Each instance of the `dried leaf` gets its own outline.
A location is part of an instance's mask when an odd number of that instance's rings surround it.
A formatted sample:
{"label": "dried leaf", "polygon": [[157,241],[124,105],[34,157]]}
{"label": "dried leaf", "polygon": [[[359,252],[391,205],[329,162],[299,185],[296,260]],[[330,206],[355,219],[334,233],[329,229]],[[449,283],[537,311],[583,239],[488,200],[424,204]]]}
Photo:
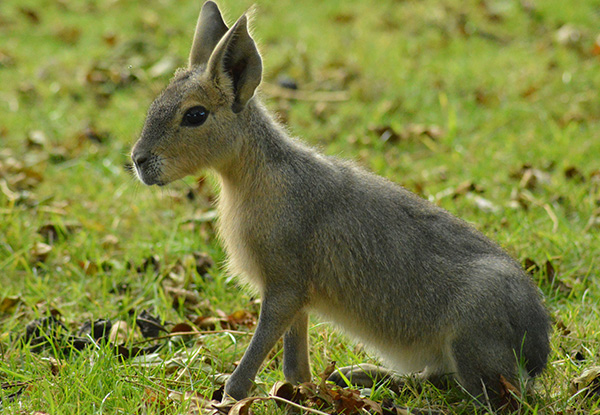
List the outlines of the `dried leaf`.
{"label": "dried leaf", "polygon": [[186,323],[179,323],[175,325],[174,325],[171,330],[171,334],[176,333],[194,333],[195,331],[192,326]]}
{"label": "dried leaf", "polygon": [[80,40],[82,32],[80,28],[75,26],[71,26],[69,27],[61,27],[56,33],[56,37],[62,41],[70,45],[74,45]]}
{"label": "dried leaf", "polygon": [[0,314],[8,314],[13,312],[17,305],[21,303],[22,301],[20,297],[14,296],[8,296],[0,300]]}
{"label": "dried leaf", "polygon": [[500,374],[500,392],[499,396],[500,402],[499,406],[503,408],[514,412],[519,410],[521,406],[521,393],[519,389],[507,380]]}
{"label": "dried leaf", "polygon": [[298,387],[291,384],[292,383],[282,381],[278,381],[274,383],[268,395],[280,397],[287,400],[295,402],[295,398],[297,397],[298,393]]}
{"label": "dried leaf", "polygon": [[29,148],[44,148],[49,145],[49,141],[46,135],[43,131],[39,130],[33,130],[28,132],[26,140],[26,143]]}
{"label": "dried leaf", "polygon": [[360,396],[359,391],[350,389],[333,388],[329,392],[333,399],[336,412],[345,414],[349,415],[358,413],[364,406],[365,404],[364,400]]}
{"label": "dried leaf", "polygon": [[582,36],[580,30],[574,26],[570,24],[565,24],[556,31],[555,35],[555,39],[558,44],[566,46],[573,46],[577,45],[580,41]]}
{"label": "dried leaf", "polygon": [[158,337],[161,331],[168,333],[168,331],[161,323],[160,319],[151,315],[147,310],[143,310],[136,318],[136,324],[140,329],[144,338],[154,337]]}
{"label": "dried leaf", "polygon": [[571,382],[571,389],[572,393],[582,394],[584,398],[596,398],[600,393],[600,366],[593,366],[584,370],[581,375],[575,378]]}
{"label": "dried leaf", "polygon": [[253,327],[256,323],[256,316],[250,312],[246,310],[238,310],[233,313],[227,317],[227,322],[230,328],[234,330],[240,326]]}
{"label": "dried leaf", "polygon": [[228,415],[250,415],[253,413],[250,409],[251,405],[257,400],[262,399],[258,397],[249,397],[241,400],[235,403],[231,408],[228,413]]}
{"label": "dried leaf", "polygon": [[525,258],[524,262],[523,263],[524,268],[529,274],[534,275],[538,272],[539,272],[540,268],[535,261],[530,258]]}
{"label": "dried leaf", "polygon": [[428,137],[435,141],[442,137],[445,133],[441,127],[434,125],[412,124],[406,124],[399,132],[389,125],[370,127],[370,130],[374,132],[382,142],[391,142],[404,141],[422,137]]}
{"label": "dried leaf", "polygon": [[148,72],[151,78],[156,78],[172,74],[175,69],[178,65],[178,61],[175,57],[167,55],[165,56],[148,69]]}
{"label": "dried leaf", "polygon": [[33,246],[30,250],[30,254],[32,258],[32,262],[36,263],[37,262],[44,262],[52,250],[52,246],[41,242],[35,242]]}
{"label": "dried leaf", "polygon": [[37,11],[27,7],[19,7],[19,12],[27,18],[31,23],[35,24],[39,24],[41,20]]}
{"label": "dried leaf", "polygon": [[173,307],[177,308],[181,303],[186,307],[192,308],[197,305],[201,302],[201,298],[197,292],[180,288],[165,286],[165,293],[173,299]]}
{"label": "dried leaf", "polygon": [[113,327],[112,322],[108,319],[98,319],[93,322],[87,321],[83,324],[78,333],[80,336],[89,334],[94,340],[102,342],[107,341],[111,338],[112,328]]}
{"label": "dried leaf", "polygon": [[569,166],[564,170],[564,174],[567,179],[570,179],[579,182],[584,182],[585,178],[581,171],[574,166]]}
{"label": "dried leaf", "polygon": [[111,234],[107,234],[109,235],[106,235],[102,238],[101,243],[102,247],[106,249],[110,248],[114,248],[118,247],[119,243],[119,240],[117,236]]}
{"label": "dried leaf", "polygon": [[592,55],[596,56],[600,56],[600,33],[596,38],[591,51]]}
{"label": "dried leaf", "polygon": [[327,384],[326,382],[327,380],[335,370],[336,362],[337,361],[333,361],[328,364],[328,365],[319,376],[320,380],[320,385],[319,383],[320,388],[325,389],[323,390],[327,389]]}
{"label": "dried leaf", "polygon": [[132,335],[128,323],[125,321],[115,321],[112,325],[109,334],[109,342],[116,344],[121,344],[126,342]]}

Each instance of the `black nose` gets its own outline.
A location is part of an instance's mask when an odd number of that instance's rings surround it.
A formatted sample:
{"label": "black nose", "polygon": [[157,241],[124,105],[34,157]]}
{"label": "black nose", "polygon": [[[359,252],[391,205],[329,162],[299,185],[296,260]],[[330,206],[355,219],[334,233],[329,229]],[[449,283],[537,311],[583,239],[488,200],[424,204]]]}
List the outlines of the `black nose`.
{"label": "black nose", "polygon": [[139,167],[141,167],[147,162],[149,158],[149,154],[145,153],[138,153],[132,155],[133,162]]}

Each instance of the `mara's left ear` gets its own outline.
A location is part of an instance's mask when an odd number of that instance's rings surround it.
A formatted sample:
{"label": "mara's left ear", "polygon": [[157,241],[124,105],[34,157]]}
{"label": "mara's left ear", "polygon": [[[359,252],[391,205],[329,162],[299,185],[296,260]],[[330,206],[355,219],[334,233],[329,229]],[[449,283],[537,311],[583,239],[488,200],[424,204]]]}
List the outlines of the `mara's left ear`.
{"label": "mara's left ear", "polygon": [[252,97],[261,80],[262,74],[262,61],[255,43],[247,30],[247,15],[242,15],[236,23],[221,39],[215,48],[208,62],[207,71],[214,81],[222,86],[232,89],[234,100],[232,107],[233,112],[237,113],[241,112]]}
{"label": "mara's left ear", "polygon": [[189,66],[190,68],[207,63],[215,47],[219,41],[228,30],[228,28],[224,22],[217,4],[212,1],[207,1],[202,8],[198,19],[189,59]]}

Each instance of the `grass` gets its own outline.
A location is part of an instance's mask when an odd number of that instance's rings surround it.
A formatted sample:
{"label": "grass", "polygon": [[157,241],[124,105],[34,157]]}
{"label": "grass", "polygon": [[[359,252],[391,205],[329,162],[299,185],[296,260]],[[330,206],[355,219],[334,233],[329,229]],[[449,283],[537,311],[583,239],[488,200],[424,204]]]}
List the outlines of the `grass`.
{"label": "grass", "polygon": [[[89,347],[80,353],[54,347],[38,352],[19,341],[30,321],[55,313],[72,333],[86,321],[105,318],[130,322],[144,309],[170,323],[192,322],[199,316],[220,317],[243,309],[255,316],[259,305],[221,270],[224,255],[216,239],[212,221],[204,219],[216,194],[210,178],[202,186],[192,177],[159,191],[139,185],[125,168],[129,150],[141,128],[146,109],[177,66],[185,65],[200,2],[188,0],[112,1],[10,0],[0,3],[0,309],[0,373],[2,408],[6,413],[191,413],[190,404],[167,399],[165,389],[209,394],[215,388],[211,375],[230,373],[245,348],[249,336],[219,333],[188,340],[185,348],[173,341],[151,356],[155,363],[117,359],[111,345]],[[254,33],[260,44],[266,70],[265,81],[275,84],[285,76],[307,91],[347,91],[350,99],[340,102],[291,101],[263,94],[268,106],[297,134],[326,153],[350,158],[422,195],[474,224],[521,261],[532,260],[540,268],[534,275],[556,324],[549,367],[521,408],[521,413],[600,413],[597,396],[574,396],[569,383],[586,368],[597,365],[600,319],[595,299],[600,295],[598,264],[600,260],[600,104],[599,5],[595,2],[470,0],[280,2],[258,1]],[[311,331],[313,373],[317,376],[332,359],[341,365],[373,360],[327,325],[314,321]],[[422,391],[405,390],[399,397],[382,388],[372,391],[374,401],[390,396],[398,405],[442,409],[444,413],[477,412],[457,391],[444,392],[427,387]],[[280,345],[259,375],[258,394],[282,378]],[[197,273],[192,252],[207,252],[215,262],[206,277]],[[220,1],[230,22],[250,6],[250,2]],[[174,302],[169,286],[200,294],[196,303]],[[154,254],[159,266],[137,271]],[[379,137],[385,132],[392,138],[384,143]],[[263,414],[276,411],[268,402]],[[141,337],[130,329],[131,342]]]}

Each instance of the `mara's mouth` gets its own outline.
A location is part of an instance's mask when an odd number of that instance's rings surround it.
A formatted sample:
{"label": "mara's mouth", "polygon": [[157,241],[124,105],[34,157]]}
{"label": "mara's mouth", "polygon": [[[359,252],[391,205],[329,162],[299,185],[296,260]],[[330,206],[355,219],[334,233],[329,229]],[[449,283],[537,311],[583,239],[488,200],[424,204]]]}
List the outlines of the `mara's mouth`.
{"label": "mara's mouth", "polygon": [[158,178],[155,170],[151,170],[145,169],[141,167],[136,164],[135,167],[136,175],[140,181],[144,184],[148,186],[156,185],[160,186],[164,186],[166,183]]}

